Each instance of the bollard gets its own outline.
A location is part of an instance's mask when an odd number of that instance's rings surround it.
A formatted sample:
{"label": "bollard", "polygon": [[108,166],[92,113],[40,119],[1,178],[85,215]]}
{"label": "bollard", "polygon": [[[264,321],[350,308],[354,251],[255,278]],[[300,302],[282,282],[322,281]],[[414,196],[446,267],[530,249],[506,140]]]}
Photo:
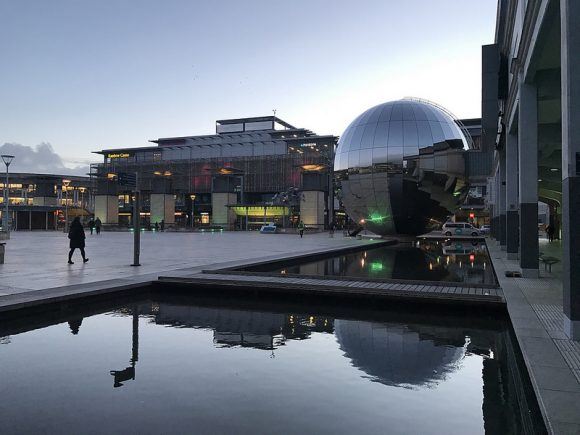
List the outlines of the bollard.
{"label": "bollard", "polygon": [[0,264],[4,264],[5,250],[5,243],[0,243]]}

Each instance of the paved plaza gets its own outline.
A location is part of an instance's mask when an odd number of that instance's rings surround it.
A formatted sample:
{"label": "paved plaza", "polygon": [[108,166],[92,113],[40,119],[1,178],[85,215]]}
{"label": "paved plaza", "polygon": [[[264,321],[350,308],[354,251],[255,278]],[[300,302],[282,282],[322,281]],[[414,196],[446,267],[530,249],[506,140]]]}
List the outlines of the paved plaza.
{"label": "paved plaza", "polygon": [[228,266],[233,262],[251,262],[274,257],[278,258],[374,242],[367,240],[348,239],[337,233],[333,239],[327,233],[307,234],[302,238],[293,234],[260,234],[256,232],[217,232],[213,233],[169,232],[158,233],[144,232],[141,239],[141,267],[131,267],[133,256],[133,234],[126,232],[103,232],[99,236],[87,234],[86,251],[90,261],[83,265],[78,249],[73,257],[74,265],[67,265],[68,241],[66,234],[58,232],[15,232],[7,243],[5,264],[0,265],[0,296],[52,288],[118,280],[156,281],[158,275],[171,271],[186,270],[190,273],[206,267]]}

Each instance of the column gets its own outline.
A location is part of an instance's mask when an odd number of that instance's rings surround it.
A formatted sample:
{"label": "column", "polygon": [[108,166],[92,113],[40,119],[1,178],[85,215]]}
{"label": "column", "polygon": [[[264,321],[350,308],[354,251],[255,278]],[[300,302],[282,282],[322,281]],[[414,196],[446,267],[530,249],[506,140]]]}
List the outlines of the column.
{"label": "column", "polygon": [[578,19],[580,15],[580,2],[573,0],[561,0],[560,4],[561,12],[561,67],[562,117],[562,191],[563,197],[562,214],[563,254],[563,303],[565,318],[564,329],[568,336],[575,340],[580,340],[580,266],[580,199],[580,121],[580,58],[578,54],[580,50],[580,23]]}
{"label": "column", "polygon": [[508,133],[506,139],[506,243],[507,259],[518,259],[519,239],[519,224],[518,201],[518,145],[517,134]]}
{"label": "column", "polygon": [[231,205],[235,205],[237,202],[237,194],[233,192],[214,192],[212,195],[212,224],[221,226],[228,230],[233,229],[236,218],[235,212],[226,206]]}
{"label": "column", "polygon": [[99,218],[103,224],[114,225],[118,225],[118,211],[119,203],[117,195],[95,195],[95,219]]}
{"label": "column", "polygon": [[493,190],[492,195],[491,225],[491,235],[494,240],[498,241],[499,239],[498,218],[499,214],[498,189],[498,181],[499,177],[497,169],[494,171],[494,175],[491,184]]}
{"label": "column", "polygon": [[171,225],[175,223],[175,198],[173,194],[163,193],[150,193],[150,220],[151,224],[159,223],[163,220],[166,225]]}
{"label": "column", "polygon": [[524,78],[520,76],[519,81],[519,103],[518,136],[519,172],[520,246],[520,265],[523,277],[539,277],[538,215],[538,137],[537,108],[537,89],[535,85],[524,83]]}
{"label": "column", "polygon": [[322,230],[324,227],[325,194],[326,193],[322,191],[302,191],[302,199],[300,207],[300,217],[306,226],[315,227]]}
{"label": "column", "polygon": [[499,151],[499,196],[498,200],[499,210],[499,239],[502,250],[506,250],[506,157],[505,144],[503,149]]}

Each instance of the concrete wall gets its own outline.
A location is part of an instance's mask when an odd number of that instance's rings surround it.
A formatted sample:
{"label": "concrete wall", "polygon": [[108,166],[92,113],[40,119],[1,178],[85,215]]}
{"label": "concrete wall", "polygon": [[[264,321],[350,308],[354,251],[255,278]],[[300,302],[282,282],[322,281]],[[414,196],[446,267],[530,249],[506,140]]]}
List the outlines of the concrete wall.
{"label": "concrete wall", "polygon": [[306,226],[316,226],[323,230],[324,224],[325,194],[321,191],[306,191],[302,192],[303,196],[300,207],[300,217]]}
{"label": "concrete wall", "polygon": [[151,224],[164,220],[166,224],[175,224],[175,199],[172,194],[152,193],[150,196],[150,220]]}
{"label": "concrete wall", "polygon": [[95,195],[95,218],[99,218],[103,224],[118,224],[118,196],[114,195]]}
{"label": "concrete wall", "polygon": [[227,229],[233,229],[236,217],[234,212],[226,206],[230,204],[236,204],[237,200],[237,193],[218,193],[214,192],[212,195],[212,224],[222,226]]}

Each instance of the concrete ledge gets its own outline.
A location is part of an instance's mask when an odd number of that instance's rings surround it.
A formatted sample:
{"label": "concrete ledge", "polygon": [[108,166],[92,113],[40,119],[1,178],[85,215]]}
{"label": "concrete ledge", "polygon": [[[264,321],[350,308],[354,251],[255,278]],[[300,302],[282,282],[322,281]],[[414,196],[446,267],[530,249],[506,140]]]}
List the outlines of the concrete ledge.
{"label": "concrete ledge", "polygon": [[527,278],[535,279],[539,278],[539,269],[526,269],[522,268],[522,277]]}

